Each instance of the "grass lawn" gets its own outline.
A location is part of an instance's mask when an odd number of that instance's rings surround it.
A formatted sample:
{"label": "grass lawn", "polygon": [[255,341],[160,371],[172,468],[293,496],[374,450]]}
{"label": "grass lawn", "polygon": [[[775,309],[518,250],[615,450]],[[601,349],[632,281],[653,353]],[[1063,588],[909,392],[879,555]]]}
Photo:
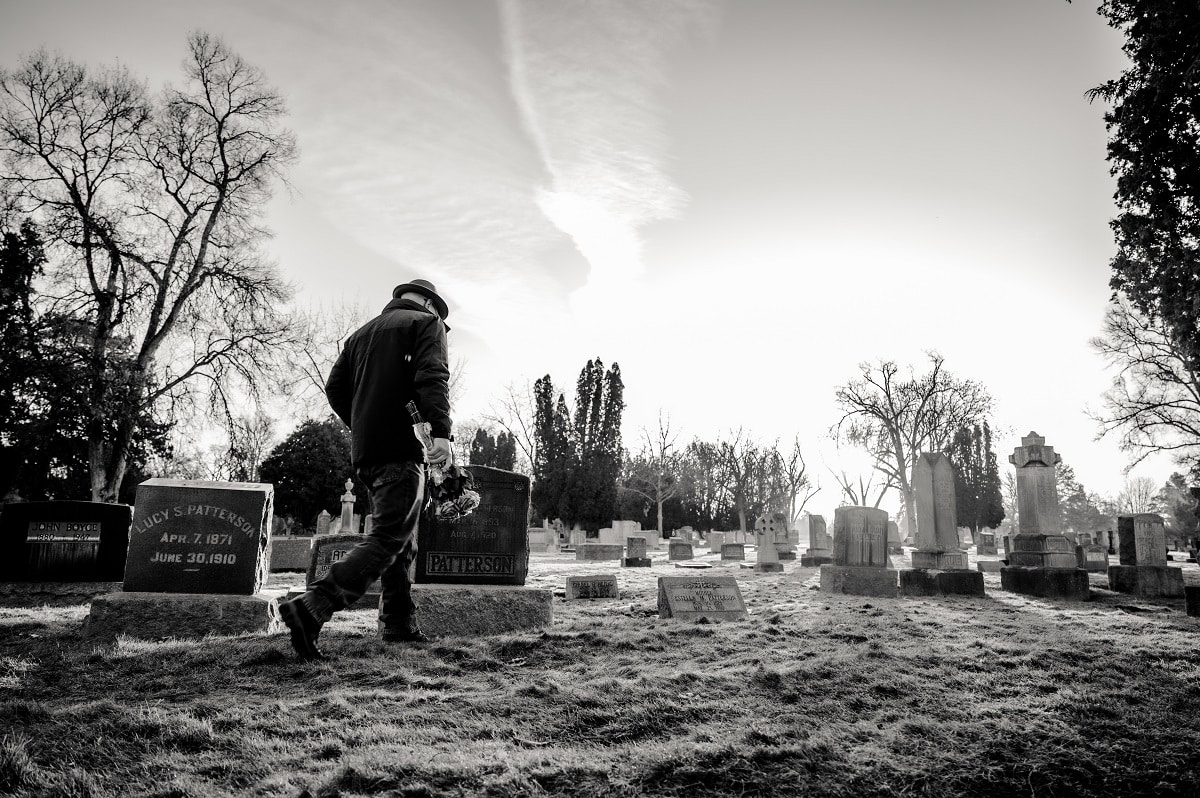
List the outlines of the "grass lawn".
{"label": "grass lawn", "polygon": [[[388,647],[376,640],[372,610],[342,612],[321,634],[333,662],[298,664],[283,634],[92,644],[80,636],[87,607],[0,609],[0,795],[31,796],[604,796],[911,796],[915,795],[1114,796],[1200,796],[1200,619],[1185,615],[1183,600],[1142,600],[1108,591],[1104,574],[1092,574],[1093,599],[1082,603],[1054,602],[1003,592],[997,575],[986,574],[986,598],[867,598],[820,593],[817,570],[789,562],[783,574],[755,574],[730,563],[708,572],[737,576],[751,619],[717,625],[657,619],[655,576],[680,574],[656,551],[654,568],[622,569],[615,563],[577,563],[568,555],[533,554],[528,585],[562,589],[567,575],[618,573],[621,599],[554,603],[554,626],[536,632]],[[273,591],[302,583],[302,574],[275,575]],[[1200,585],[1198,565],[1186,564],[1185,582]]]}

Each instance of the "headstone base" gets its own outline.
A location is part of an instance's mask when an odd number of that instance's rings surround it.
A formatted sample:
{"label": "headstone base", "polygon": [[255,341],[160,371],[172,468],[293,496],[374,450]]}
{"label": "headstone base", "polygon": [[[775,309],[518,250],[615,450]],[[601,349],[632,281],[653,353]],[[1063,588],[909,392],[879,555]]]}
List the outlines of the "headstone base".
{"label": "headstone base", "polygon": [[1182,569],[1166,566],[1110,565],[1107,570],[1110,590],[1126,593],[1148,598],[1176,598],[1185,596]]}
{"label": "headstone base", "polygon": [[1185,586],[1186,606],[1186,615],[1200,618],[1200,586]]}
{"label": "headstone base", "polygon": [[761,563],[757,563],[752,567],[756,573],[780,573],[784,571],[784,568],[782,564],[778,562],[763,562]]}
{"label": "headstone base", "polygon": [[1072,600],[1087,600],[1090,596],[1090,589],[1087,571],[1076,568],[1039,568],[1010,565],[1001,569],[1001,583],[1003,590],[1046,598]]}
{"label": "headstone base", "polygon": [[122,590],[122,582],[2,582],[0,586],[0,606],[15,607],[60,606],[69,606],[89,603],[97,596]]}
{"label": "headstone base", "polygon": [[800,556],[800,563],[802,567],[815,567],[827,564],[831,564],[833,560],[831,552],[827,554],[805,554]]}
{"label": "headstone base", "polygon": [[898,592],[896,569],[873,566],[845,566],[826,564],[820,566],[820,589],[825,592],[888,597],[895,597]]}
{"label": "headstone base", "polygon": [[275,632],[282,628],[275,598],[264,594],[244,595],[134,592],[114,592],[93,598],[88,618],[84,620],[83,634],[87,639],[113,640],[120,635],[152,640],[167,638],[199,638],[208,635],[233,635],[251,632]]}
{"label": "headstone base", "polygon": [[959,570],[967,570],[969,566],[967,554],[965,550],[938,550],[916,549],[911,552],[912,569],[919,570],[936,570],[940,571]]}
{"label": "headstone base", "polygon": [[781,561],[794,561],[797,559],[797,555],[795,551],[778,551],[778,559]]}
{"label": "headstone base", "polygon": [[269,569],[273,572],[288,571],[307,571],[311,560],[312,537],[281,537],[270,539],[268,546]]}
{"label": "headstone base", "polygon": [[622,561],[622,567],[652,567],[652,559],[647,557],[648,558],[624,558]]}
{"label": "headstone base", "polygon": [[617,544],[584,543],[576,546],[575,557],[576,561],[596,561],[621,560],[624,553],[624,546]]}
{"label": "headstone base", "polygon": [[426,634],[433,637],[458,636],[481,636],[541,628],[551,625],[553,594],[551,590],[514,586],[415,584],[412,590],[419,625]]}
{"label": "headstone base", "polygon": [[979,571],[961,570],[947,570],[904,569],[899,571],[899,587],[901,595],[910,596],[966,595],[985,596],[983,573]]}
{"label": "headstone base", "polygon": [[1003,562],[996,560],[988,560],[986,561],[977,561],[976,566],[977,571],[983,573],[1000,573],[1003,566]]}

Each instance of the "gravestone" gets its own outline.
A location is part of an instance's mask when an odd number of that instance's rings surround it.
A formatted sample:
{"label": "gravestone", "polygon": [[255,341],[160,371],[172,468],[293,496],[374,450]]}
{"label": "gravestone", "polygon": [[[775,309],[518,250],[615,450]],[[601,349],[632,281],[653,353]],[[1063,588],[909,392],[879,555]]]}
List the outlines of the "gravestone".
{"label": "gravestone", "polygon": [[745,561],[745,543],[724,543],[721,548],[721,561]]}
{"label": "gravestone", "polygon": [[903,545],[899,530],[898,522],[890,520],[888,523],[887,541],[889,554],[893,554],[898,555],[903,554]]}
{"label": "gravestone", "polygon": [[709,532],[707,542],[710,553],[719,553],[722,545],[724,545],[726,535],[722,532]]}
{"label": "gravestone", "polygon": [[587,535],[586,530],[578,529],[573,529],[568,532],[570,546],[574,548],[587,543]]}
{"label": "gravestone", "polygon": [[1200,617],[1200,585],[1189,585],[1185,587],[1185,611],[1188,616],[1196,617]]}
{"label": "gravestone", "polygon": [[330,534],[330,528],[332,521],[332,515],[326,510],[322,510],[317,517],[315,531],[315,535],[321,535]]}
{"label": "gravestone", "polygon": [[619,593],[616,575],[589,575],[587,576],[570,576],[566,577],[565,599],[569,601],[581,599],[614,599],[619,598]]}
{"label": "gravestone", "polygon": [[693,559],[693,551],[692,544],[686,541],[673,539],[669,541],[668,550],[668,560],[672,561],[681,560],[689,560]]}
{"label": "gravestone", "polygon": [[707,620],[712,621],[746,619],[748,615],[735,577],[697,576],[658,577],[658,606],[660,618],[674,618],[687,621]]}
{"label": "gravestone", "polygon": [[303,537],[281,536],[272,535],[269,541],[267,554],[270,572],[297,571],[306,571],[309,565],[312,537]]}
{"label": "gravestone", "polygon": [[[612,527],[608,528],[600,528],[598,535],[598,543],[605,545],[622,545],[626,537],[621,529]],[[619,522],[614,522],[614,524],[619,524]]]}
{"label": "gravestone", "polygon": [[786,545],[787,537],[788,518],[786,514],[777,512],[771,512],[758,517],[755,522],[755,539],[756,561],[753,568],[756,572],[782,572],[783,567],[779,560],[777,545]]}
{"label": "gravestone", "polygon": [[1074,549],[1062,533],[1062,515],[1057,491],[1055,468],[1062,458],[1035,432],[1030,432],[1008,459],[1015,466],[1019,525],[1017,534],[1012,537],[1012,548],[1007,554],[1008,565],[1001,570],[1001,584],[1004,589],[1014,592],[1050,598],[1086,600],[1090,594],[1087,571],[1076,567]]}
{"label": "gravestone", "polygon": [[358,516],[355,515],[354,509],[356,498],[353,489],[353,480],[348,478],[344,484],[345,492],[341,497],[340,531],[344,533],[357,532],[359,528],[358,525]]}
{"label": "gravestone", "polygon": [[127,505],[74,501],[48,501],[44,502],[14,502],[0,506],[0,604],[24,606],[83,603],[97,595],[119,589],[123,579],[133,507]]}
{"label": "gravestone", "polygon": [[215,482],[153,478],[138,485],[125,569],[124,592],[143,592],[251,595],[258,593],[266,578],[268,566],[266,552],[272,515],[273,486],[261,483]]}
{"label": "gravestone", "polygon": [[1165,597],[1174,598],[1184,596],[1183,570],[1167,565],[1165,526],[1161,516],[1149,512],[1130,516],[1118,516],[1119,564],[1108,567],[1109,586],[1111,590],[1137,595],[1141,597]]}
{"label": "gravestone", "polygon": [[1103,545],[1088,545],[1084,547],[1084,567],[1086,571],[1091,572],[1106,573],[1109,567],[1109,556],[1107,546]]}
{"label": "gravestone", "polygon": [[268,572],[267,548],[272,521],[273,485],[261,483],[215,482],[154,478],[138,485],[126,561],[123,590],[94,598],[84,625],[84,637],[110,639],[120,635],[146,638],[187,637],[277,630],[280,625],[274,597],[259,594]]}
{"label": "gravestone", "polygon": [[801,556],[801,567],[813,567],[833,562],[832,539],[828,533],[825,519],[820,515],[809,514],[800,519],[800,530],[803,539],[807,541],[807,552]]}
{"label": "gravestone", "polygon": [[944,454],[922,453],[913,465],[911,481],[914,492],[915,518],[915,547],[911,555],[913,569],[959,570],[968,568],[967,555],[960,545],[956,514],[955,477],[952,465]]}
{"label": "gravestone", "polygon": [[998,555],[998,550],[995,532],[987,530],[981,530],[979,534],[980,538],[977,547],[977,554],[982,555]]}
{"label": "gravestone", "polygon": [[[310,559],[306,577],[306,590],[311,588],[314,583],[327,575],[333,564],[341,560],[355,547],[364,540],[364,536],[356,533],[324,535],[314,538],[310,554]],[[373,606],[378,603],[382,588],[380,580],[376,579],[367,589],[363,596],[351,606],[355,608]]]}
{"label": "gravestone", "polygon": [[626,556],[622,563],[623,567],[650,567],[652,563],[647,554],[647,542],[644,537],[636,536],[631,536],[626,539]]}
{"label": "gravestone", "polygon": [[11,502],[0,506],[0,582],[119,582],[123,579],[132,511],[129,505],[76,501]]}
{"label": "gravestone", "polygon": [[969,571],[967,552],[961,548],[960,535],[957,525],[957,507],[955,491],[955,474],[949,459],[943,454],[922,453],[913,466],[911,483],[913,487],[916,522],[915,547],[911,554],[912,569],[902,569],[899,574],[899,588],[902,595],[918,596],[941,595],[985,595],[982,571]]}
{"label": "gravestone", "polygon": [[827,592],[880,596],[895,596],[897,592],[897,572],[889,566],[887,551],[887,533],[888,515],[886,511],[877,508],[854,506],[835,508],[833,544],[833,563],[820,565],[820,590]]}
{"label": "gravestone", "polygon": [[528,571],[529,552],[527,531],[530,480],[527,476],[495,468],[474,465],[469,467],[480,499],[479,506],[469,515],[454,521],[435,518],[432,505],[422,513],[418,531],[418,554],[416,560],[416,584],[524,585]]}
{"label": "gravestone", "polygon": [[542,553],[557,551],[557,534],[552,530],[546,529],[542,527],[532,527],[527,529],[527,538],[529,551]]}
{"label": "gravestone", "polygon": [[576,561],[600,561],[621,560],[623,555],[623,547],[619,545],[595,543],[584,543],[575,548]]}

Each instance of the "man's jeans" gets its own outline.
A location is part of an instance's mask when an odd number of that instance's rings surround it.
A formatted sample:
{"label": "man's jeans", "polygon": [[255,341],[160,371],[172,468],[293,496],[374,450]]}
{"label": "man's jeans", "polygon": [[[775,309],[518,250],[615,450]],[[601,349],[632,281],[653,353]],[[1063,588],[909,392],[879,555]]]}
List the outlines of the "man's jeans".
{"label": "man's jeans", "polygon": [[370,489],[373,529],[300,598],[319,624],[325,624],[334,613],[356,602],[378,577],[382,588],[379,612],[380,629],[403,631],[412,627],[414,610],[410,588],[414,579],[418,522],[424,503],[424,469],[420,463],[408,461],[357,470],[357,475]]}

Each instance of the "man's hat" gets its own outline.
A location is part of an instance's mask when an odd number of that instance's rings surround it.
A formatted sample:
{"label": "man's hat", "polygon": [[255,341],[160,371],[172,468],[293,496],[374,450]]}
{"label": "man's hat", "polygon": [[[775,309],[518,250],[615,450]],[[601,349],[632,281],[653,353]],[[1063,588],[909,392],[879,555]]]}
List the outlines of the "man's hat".
{"label": "man's hat", "polygon": [[447,304],[440,296],[431,282],[421,279],[415,279],[407,283],[399,285],[393,290],[393,298],[397,298],[407,292],[416,292],[428,298],[433,302],[439,316],[443,321],[448,317],[449,309]]}

